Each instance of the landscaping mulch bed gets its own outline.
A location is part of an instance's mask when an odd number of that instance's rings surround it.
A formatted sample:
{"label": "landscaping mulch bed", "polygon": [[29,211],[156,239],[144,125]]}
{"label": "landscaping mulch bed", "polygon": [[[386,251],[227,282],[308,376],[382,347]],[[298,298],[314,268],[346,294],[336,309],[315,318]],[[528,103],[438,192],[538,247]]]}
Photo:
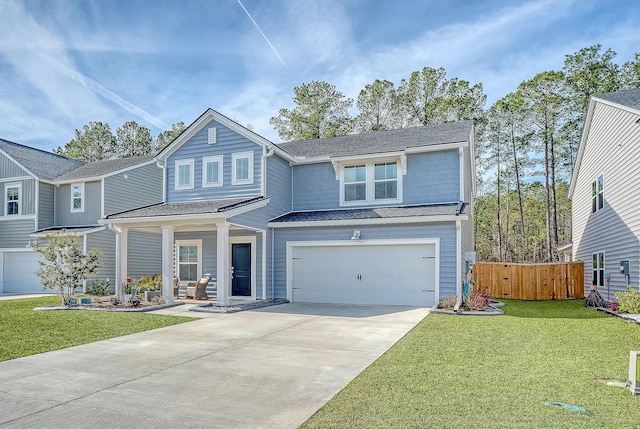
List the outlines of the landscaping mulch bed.
{"label": "landscaping mulch bed", "polygon": [[457,311],[450,309],[439,308],[435,307],[430,310],[431,313],[444,314],[448,314],[466,316],[497,316],[504,315],[503,311],[497,307],[503,306],[504,304],[496,301],[492,303],[487,307],[482,310],[470,310],[463,308]]}
{"label": "landscaping mulch bed", "polygon": [[165,309],[185,304],[182,302],[177,302],[165,304],[158,304],[146,302],[142,302],[139,307],[133,307],[125,305],[114,305],[110,302],[97,302],[87,305],[70,305],[64,306],[64,305],[34,308],[34,311],[63,310],[78,310],[101,311],[126,312],[146,312]]}

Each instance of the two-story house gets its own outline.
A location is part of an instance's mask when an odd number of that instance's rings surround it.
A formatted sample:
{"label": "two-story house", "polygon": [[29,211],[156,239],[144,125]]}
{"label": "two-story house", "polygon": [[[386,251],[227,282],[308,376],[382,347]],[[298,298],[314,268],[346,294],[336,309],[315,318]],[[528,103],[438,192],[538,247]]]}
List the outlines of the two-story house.
{"label": "two-story house", "polygon": [[[0,139],[0,202],[2,206],[0,213],[0,292],[26,293],[43,291],[39,279],[34,273],[38,268],[39,254],[33,250],[33,244],[42,244],[47,232],[65,229],[82,235],[84,249],[99,248],[103,251],[102,266],[97,274],[99,278],[114,279],[116,262],[115,245],[116,234],[97,222],[107,214],[162,201],[162,170],[158,168],[153,156],[137,157],[88,163],[69,159],[59,155]],[[160,254],[159,250],[160,243],[157,234],[140,233],[133,237],[130,244],[133,256],[129,262],[132,276],[160,272]]]}
{"label": "two-story house", "polygon": [[[569,190],[569,197],[572,201],[572,259],[585,261],[585,288],[596,286],[601,289],[602,296],[613,300],[615,292],[625,290],[628,283],[636,289],[640,286],[640,216],[636,210],[636,202],[640,201],[640,104],[640,89],[593,95],[590,99],[578,153]],[[628,276],[619,270],[622,261],[628,261]]]}
{"label": "two-story house", "polygon": [[287,298],[292,301],[365,304],[434,305],[442,295],[460,294],[468,254],[473,248],[473,201],[475,183],[472,122],[465,122],[395,130],[308,141],[275,144],[209,108],[156,158],[163,167],[164,202],[105,216],[101,223],[117,232],[116,287],[120,287],[129,274],[128,241],[135,231],[161,235],[163,287],[165,297],[172,296],[172,279],[175,274],[183,281],[197,280],[206,272],[217,282],[217,304],[226,304],[231,299]]}

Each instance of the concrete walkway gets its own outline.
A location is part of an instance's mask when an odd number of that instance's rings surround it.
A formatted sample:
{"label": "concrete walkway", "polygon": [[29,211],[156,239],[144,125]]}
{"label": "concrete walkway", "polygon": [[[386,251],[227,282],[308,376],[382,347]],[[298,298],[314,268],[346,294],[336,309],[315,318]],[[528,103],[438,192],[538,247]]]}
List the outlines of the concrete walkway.
{"label": "concrete walkway", "polygon": [[285,304],[232,314],[197,314],[202,320],[0,363],[0,428],[94,428],[98,427],[177,428],[294,428],[299,426],[363,370],[429,313],[426,308],[316,304]]}

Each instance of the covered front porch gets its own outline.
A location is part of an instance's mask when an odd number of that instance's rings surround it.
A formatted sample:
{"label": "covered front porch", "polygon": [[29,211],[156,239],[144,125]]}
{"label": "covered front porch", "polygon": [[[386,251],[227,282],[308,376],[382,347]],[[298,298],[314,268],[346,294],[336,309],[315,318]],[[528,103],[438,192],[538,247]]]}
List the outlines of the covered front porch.
{"label": "covered front porch", "polygon": [[[254,204],[231,204],[227,201],[220,201],[220,207],[211,207],[211,202],[163,204],[109,216],[103,220],[116,235],[116,294],[123,296],[128,275],[129,247],[129,235],[133,230],[161,235],[162,297],[169,303],[179,300],[193,301],[197,298],[205,299],[219,306],[228,306],[234,302],[266,299],[266,231],[239,225],[228,220],[241,209],[245,209]],[[196,283],[204,279],[205,287],[199,286],[198,297],[191,293],[194,299],[185,298],[188,287],[192,293]],[[207,209],[205,213],[200,213],[205,205]]]}

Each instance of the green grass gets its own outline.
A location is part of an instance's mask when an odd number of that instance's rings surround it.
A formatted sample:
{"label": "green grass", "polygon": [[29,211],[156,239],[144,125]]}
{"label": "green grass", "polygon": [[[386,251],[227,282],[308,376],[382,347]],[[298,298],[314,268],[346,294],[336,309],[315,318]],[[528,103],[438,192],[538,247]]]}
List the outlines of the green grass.
{"label": "green grass", "polygon": [[[594,379],[627,380],[630,350],[640,349],[640,325],[582,307],[583,300],[567,301],[531,302],[505,300],[505,317],[478,317],[431,314],[338,394],[304,424],[303,428],[360,428],[489,427],[552,428],[640,427],[640,400],[624,388],[607,386]],[[582,414],[547,405],[543,401],[557,401],[586,408],[589,412]]]}
{"label": "green grass", "polygon": [[177,317],[133,312],[129,313],[119,312],[87,311],[33,311],[37,307],[59,305],[59,297],[48,297],[0,301],[0,361],[3,361],[106,339],[196,320],[188,317]]}

